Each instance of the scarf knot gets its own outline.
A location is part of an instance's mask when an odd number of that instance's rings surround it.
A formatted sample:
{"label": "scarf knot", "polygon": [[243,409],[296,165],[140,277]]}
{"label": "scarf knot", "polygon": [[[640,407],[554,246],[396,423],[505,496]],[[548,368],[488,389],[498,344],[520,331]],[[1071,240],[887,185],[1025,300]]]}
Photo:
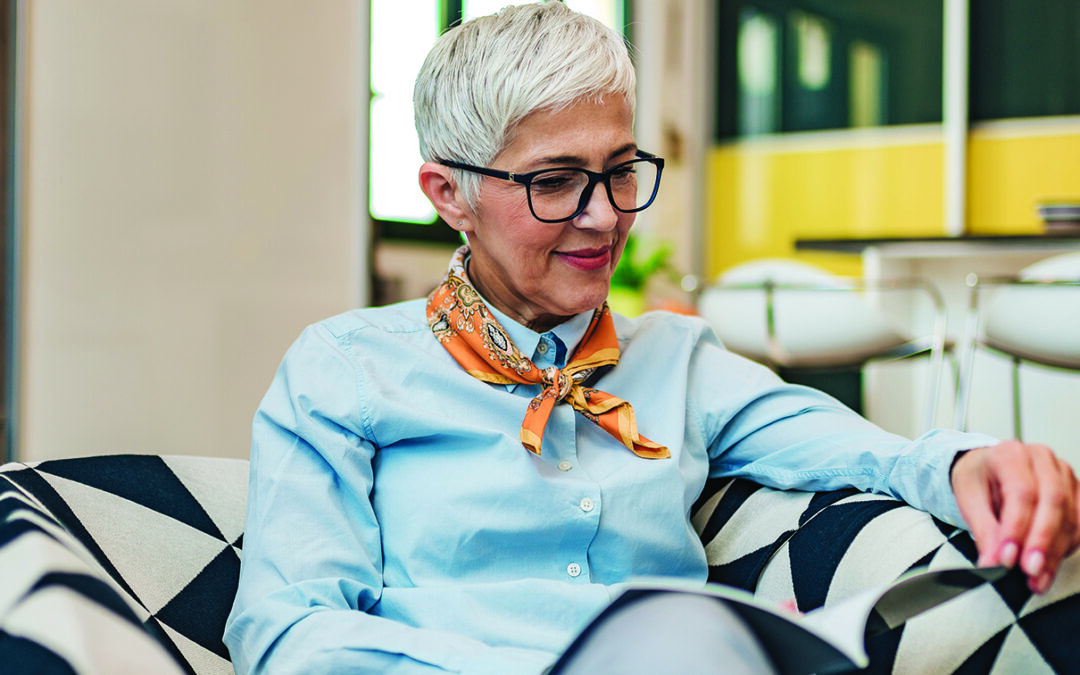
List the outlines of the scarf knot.
{"label": "scarf knot", "polygon": [[572,388],[580,383],[581,379],[576,375],[569,375],[563,370],[554,366],[550,366],[542,370],[542,380],[545,390],[550,389],[552,392],[551,396],[559,401],[564,400],[570,393]]}

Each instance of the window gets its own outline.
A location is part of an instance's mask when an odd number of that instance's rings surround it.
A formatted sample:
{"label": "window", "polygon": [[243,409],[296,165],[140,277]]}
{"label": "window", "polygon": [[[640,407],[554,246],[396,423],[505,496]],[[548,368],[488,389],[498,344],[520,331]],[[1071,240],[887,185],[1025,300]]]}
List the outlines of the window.
{"label": "window", "polygon": [[841,51],[834,49],[834,43],[841,41],[834,23],[817,14],[799,10],[788,10],[787,15],[787,41],[790,46],[784,72],[791,74],[783,80],[785,106],[782,112],[783,130],[794,131],[847,127],[845,82],[836,76],[834,63],[845,56]]}
{"label": "window", "polygon": [[[441,222],[417,184],[417,171],[421,161],[412,114],[412,90],[415,77],[430,47],[442,31],[461,20],[493,13],[507,4],[505,0],[371,0],[371,66],[369,214],[376,224],[378,238],[429,241],[457,241],[457,233]],[[626,25],[625,0],[566,0],[566,4],[619,30]]]}
{"label": "window", "polygon": [[375,220],[415,223],[433,223],[436,214],[417,184],[415,175],[421,159],[413,125],[412,102],[412,84],[428,50],[439,34],[439,0],[429,0],[423,8],[419,1],[404,3],[391,0],[377,0],[371,3],[371,50],[370,159],[371,163],[369,209]]}
{"label": "window", "polygon": [[779,47],[778,22],[775,17],[752,8],[745,8],[740,14],[737,47],[738,96],[737,100],[738,110],[737,119],[739,135],[755,135],[780,131]]}
{"label": "window", "polygon": [[849,61],[849,126],[854,127],[866,127],[883,125],[885,121],[883,101],[885,96],[885,59],[882,48],[878,45],[860,40],[854,40],[850,46]]}
{"label": "window", "polygon": [[791,12],[792,26],[795,37],[795,43],[798,79],[799,86],[810,91],[821,91],[829,85],[831,77],[831,54],[832,32],[826,22],[819,17],[803,12]]}

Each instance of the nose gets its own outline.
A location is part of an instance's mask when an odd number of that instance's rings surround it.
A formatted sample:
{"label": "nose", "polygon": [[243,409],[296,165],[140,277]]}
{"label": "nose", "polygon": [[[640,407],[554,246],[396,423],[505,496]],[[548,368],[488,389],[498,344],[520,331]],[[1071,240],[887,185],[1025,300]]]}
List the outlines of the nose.
{"label": "nose", "polygon": [[600,231],[607,231],[613,229],[618,222],[619,212],[614,208],[607,191],[607,187],[604,183],[600,182],[593,185],[584,209],[573,221],[574,226],[580,229],[592,229]]}

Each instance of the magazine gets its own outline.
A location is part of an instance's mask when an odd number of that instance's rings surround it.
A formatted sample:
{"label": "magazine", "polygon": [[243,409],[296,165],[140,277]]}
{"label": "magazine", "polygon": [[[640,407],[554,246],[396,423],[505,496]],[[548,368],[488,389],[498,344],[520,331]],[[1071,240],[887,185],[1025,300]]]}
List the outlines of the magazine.
{"label": "magazine", "polygon": [[716,584],[701,585],[672,579],[648,579],[629,583],[623,593],[603,612],[602,616],[643,595],[661,592],[695,593],[715,597],[737,613],[754,633],[780,673],[793,675],[815,673],[820,675],[867,667],[869,660],[865,646],[865,639],[902,625],[908,619],[985,583],[995,581],[1008,573],[1005,567],[953,568],[928,571],[924,568],[905,574],[887,586],[858,593],[828,607],[820,608],[801,614],[792,609],[763,601],[745,590]]}

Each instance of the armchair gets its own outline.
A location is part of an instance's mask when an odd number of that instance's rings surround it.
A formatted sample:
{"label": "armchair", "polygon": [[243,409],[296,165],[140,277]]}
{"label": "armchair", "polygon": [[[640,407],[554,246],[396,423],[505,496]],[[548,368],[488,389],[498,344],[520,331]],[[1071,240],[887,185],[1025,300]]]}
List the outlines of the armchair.
{"label": "armchair", "polygon": [[[233,672],[221,636],[238,579],[247,485],[247,461],[217,458],[141,455],[100,456],[0,466],[0,663],[14,672],[63,673],[182,673],[205,675]],[[761,597],[782,601],[794,598],[803,611],[891,579],[916,566],[973,564],[974,546],[967,533],[889,498],[850,491],[819,493],[771,490],[743,480],[711,481],[690,514],[707,550],[711,580],[752,590]],[[1080,616],[1080,555],[1070,556],[1047,596],[1032,596],[1018,574],[946,603],[871,641],[872,673],[1080,673],[1080,651],[1073,635]]]}

